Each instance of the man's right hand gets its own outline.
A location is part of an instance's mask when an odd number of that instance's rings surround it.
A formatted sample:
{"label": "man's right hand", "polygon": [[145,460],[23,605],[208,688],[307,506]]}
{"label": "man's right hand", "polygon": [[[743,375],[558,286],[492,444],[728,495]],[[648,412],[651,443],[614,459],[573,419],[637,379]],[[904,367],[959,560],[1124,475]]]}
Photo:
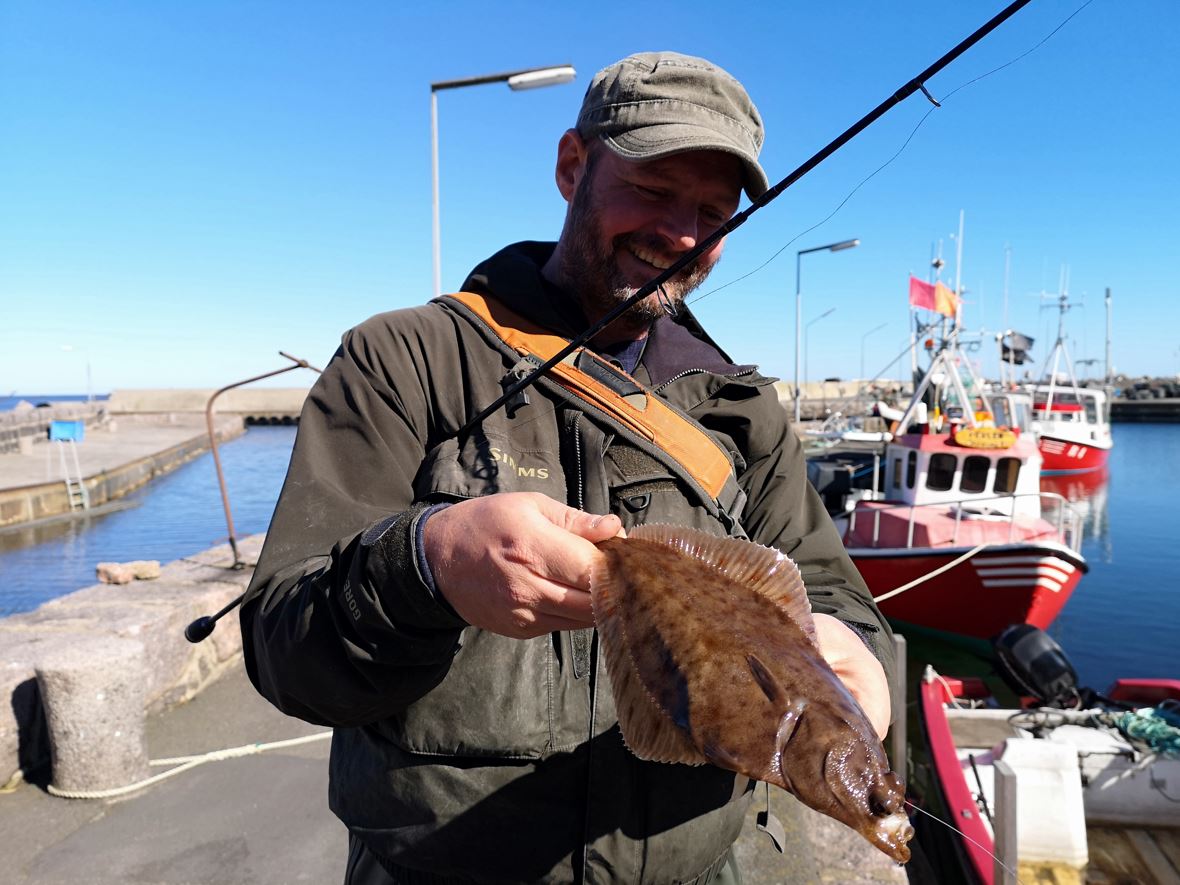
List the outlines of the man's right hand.
{"label": "man's right hand", "polygon": [[554,631],[591,627],[594,623],[589,589],[591,568],[599,554],[595,544],[621,533],[621,523],[615,515],[600,516],[573,509],[538,493],[500,493],[464,501],[430,515],[424,530],[425,552],[437,589],[468,624],[515,638],[529,638]]}

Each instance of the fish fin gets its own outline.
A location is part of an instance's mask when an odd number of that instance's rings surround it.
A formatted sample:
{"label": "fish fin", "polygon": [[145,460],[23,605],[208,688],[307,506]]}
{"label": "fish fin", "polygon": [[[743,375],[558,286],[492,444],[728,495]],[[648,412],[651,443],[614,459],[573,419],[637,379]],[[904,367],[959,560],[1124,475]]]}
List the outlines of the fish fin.
{"label": "fish fin", "polygon": [[699,560],[737,582],[747,586],[772,601],[796,623],[814,645],[818,646],[810,605],[799,569],[793,561],[780,551],[740,539],[717,537],[694,529],[663,524],[646,524],[629,530],[629,537],[667,545]]}
{"label": "fish fin", "polygon": [[637,757],[651,761],[703,765],[707,760],[692,743],[689,737],[660,706],[640,678],[628,645],[623,620],[615,601],[621,589],[617,569],[607,565],[614,559],[608,554],[606,561],[594,566],[591,582],[592,604],[624,742]]}

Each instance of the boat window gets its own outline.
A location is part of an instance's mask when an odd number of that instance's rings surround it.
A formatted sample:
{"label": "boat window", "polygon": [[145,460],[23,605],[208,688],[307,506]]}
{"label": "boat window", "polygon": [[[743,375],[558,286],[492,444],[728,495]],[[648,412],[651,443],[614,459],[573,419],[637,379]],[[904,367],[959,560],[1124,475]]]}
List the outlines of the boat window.
{"label": "boat window", "polygon": [[917,462],[917,451],[910,451],[908,457],[906,477],[906,487],[912,489],[915,485]]}
{"label": "boat window", "polygon": [[952,489],[957,460],[954,455],[947,453],[936,453],[931,457],[926,484],[927,488],[934,491],[946,491]]}
{"label": "boat window", "polygon": [[990,465],[990,459],[984,456],[969,456],[965,459],[960,484],[960,491],[975,493],[985,491],[987,484],[987,476]]}
{"label": "boat window", "polygon": [[1003,397],[993,397],[990,402],[990,406],[993,416],[994,422],[997,427],[1009,427],[1013,426],[1013,422],[1009,401]]}
{"label": "boat window", "polygon": [[892,481],[892,488],[900,488],[901,484],[901,458],[897,458],[893,460]]}
{"label": "boat window", "polygon": [[1097,401],[1095,397],[1087,396],[1083,398],[1087,423],[1093,424],[1097,424],[1099,420],[1098,416]]}
{"label": "boat window", "polygon": [[1002,458],[997,461],[995,477],[993,485],[993,492],[997,494],[1009,494],[1015,492],[1021,462],[1016,458]]}
{"label": "boat window", "polygon": [[1030,405],[1026,402],[1019,402],[1015,404],[1016,420],[1012,426],[1025,430],[1029,428],[1031,423],[1030,410]]}

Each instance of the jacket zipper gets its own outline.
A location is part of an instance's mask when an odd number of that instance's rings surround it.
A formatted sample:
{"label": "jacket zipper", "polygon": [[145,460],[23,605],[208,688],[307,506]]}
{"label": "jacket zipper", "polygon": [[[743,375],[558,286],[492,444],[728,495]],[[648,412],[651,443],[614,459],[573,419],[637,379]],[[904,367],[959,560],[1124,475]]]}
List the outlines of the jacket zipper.
{"label": "jacket zipper", "polygon": [[576,505],[579,510],[584,510],[584,475],[581,442],[579,428],[582,413],[576,412],[571,427],[573,438],[577,484]]}
{"label": "jacket zipper", "polygon": [[[698,374],[718,374],[706,369],[698,368],[693,368],[684,370],[653,388],[652,391],[657,393],[661,391],[666,387],[674,382],[691,375]],[[754,373],[755,369],[752,367],[743,371],[724,375],[724,377],[731,378],[740,378]]]}

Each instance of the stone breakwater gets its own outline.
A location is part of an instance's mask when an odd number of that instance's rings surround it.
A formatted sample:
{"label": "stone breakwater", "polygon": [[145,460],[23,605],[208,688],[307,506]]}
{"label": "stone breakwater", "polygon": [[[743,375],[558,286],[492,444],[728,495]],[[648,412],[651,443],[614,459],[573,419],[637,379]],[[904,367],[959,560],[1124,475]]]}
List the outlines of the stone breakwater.
{"label": "stone breakwater", "polygon": [[[139,644],[143,647],[145,713],[158,713],[192,698],[231,667],[240,665],[241,635],[234,612],[223,618],[210,638],[193,645],[184,638],[184,628],[199,616],[215,613],[244,591],[254,570],[232,570],[233,555],[225,544],[164,565],[158,579],[119,585],[97,584],[43,604],[35,610],[0,619],[0,785],[21,772],[34,769],[49,761],[49,745],[45,715],[35,673],[39,665],[68,653],[71,647],[99,637]],[[264,536],[257,535],[238,541],[244,560],[255,562]]]}

